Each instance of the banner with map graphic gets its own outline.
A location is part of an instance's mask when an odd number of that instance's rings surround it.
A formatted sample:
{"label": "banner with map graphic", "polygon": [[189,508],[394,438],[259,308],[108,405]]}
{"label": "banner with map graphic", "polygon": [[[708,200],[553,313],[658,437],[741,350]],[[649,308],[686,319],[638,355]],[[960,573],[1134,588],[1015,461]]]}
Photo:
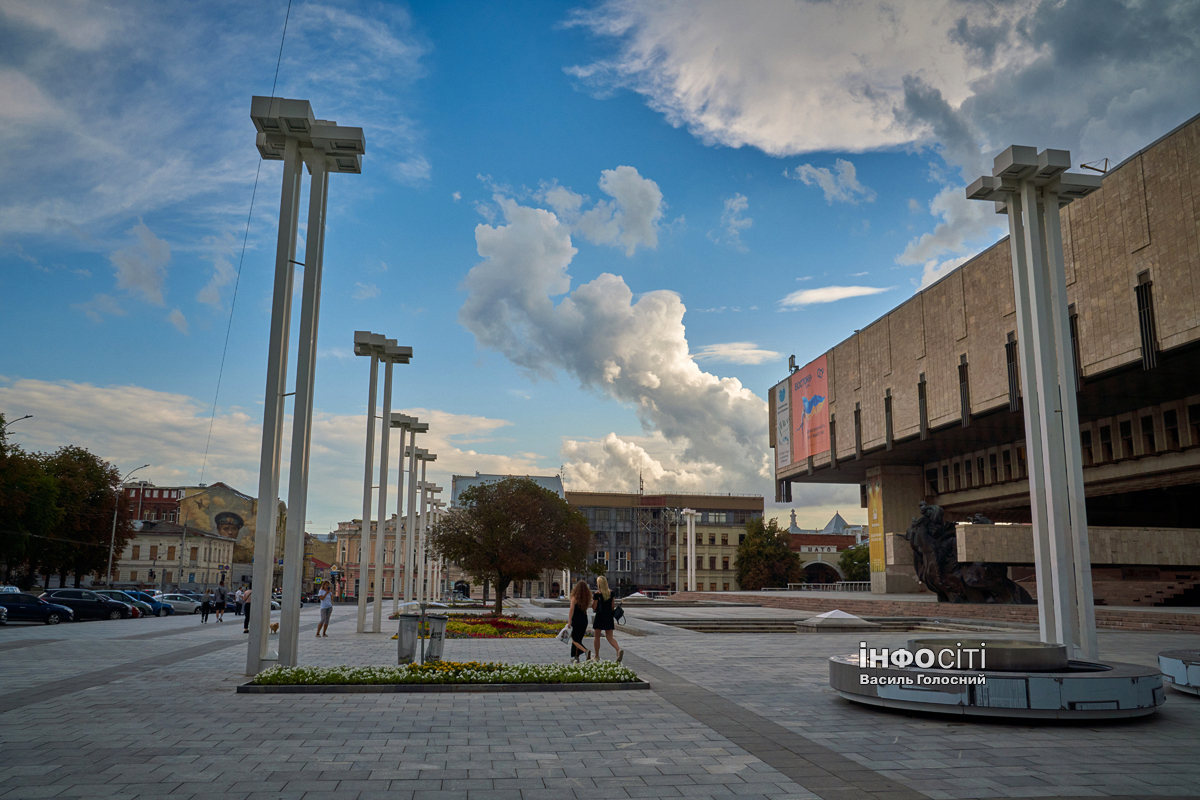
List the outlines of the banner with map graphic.
{"label": "banner with map graphic", "polygon": [[829,451],[829,422],[827,356],[823,355],[791,375],[791,396],[793,428],[793,463],[800,463],[808,458]]}

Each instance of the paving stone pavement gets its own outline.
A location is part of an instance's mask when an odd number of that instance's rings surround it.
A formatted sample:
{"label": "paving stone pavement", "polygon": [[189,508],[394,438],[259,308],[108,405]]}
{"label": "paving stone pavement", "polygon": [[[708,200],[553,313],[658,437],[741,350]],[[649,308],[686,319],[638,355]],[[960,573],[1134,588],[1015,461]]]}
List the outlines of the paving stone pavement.
{"label": "paving stone pavement", "polygon": [[[1129,796],[1196,796],[1200,791],[1200,700],[1172,692],[1156,716],[1139,721],[1090,725],[975,723],[870,710],[842,700],[827,687],[827,656],[856,649],[858,637],[841,635],[696,634],[648,624],[637,637],[617,631],[630,663],[657,687],[651,692],[386,695],[237,695],[245,654],[240,618],[230,615],[225,623],[201,625],[191,617],[0,628],[0,800],[32,798],[307,798],[431,800],[665,797],[714,798],[947,798]],[[394,664],[396,644],[385,634],[354,634],[354,608],[338,607],[328,639],[301,635],[301,661],[308,664]],[[555,640],[450,640],[444,656],[453,660],[565,661],[567,648]],[[1100,633],[1106,658],[1152,664],[1158,650],[1200,647],[1194,634]],[[895,646],[908,636],[872,636],[871,645]],[[316,609],[304,610],[302,627],[316,623]],[[535,609],[539,616],[562,617],[562,611]],[[757,615],[752,608],[728,612]]]}

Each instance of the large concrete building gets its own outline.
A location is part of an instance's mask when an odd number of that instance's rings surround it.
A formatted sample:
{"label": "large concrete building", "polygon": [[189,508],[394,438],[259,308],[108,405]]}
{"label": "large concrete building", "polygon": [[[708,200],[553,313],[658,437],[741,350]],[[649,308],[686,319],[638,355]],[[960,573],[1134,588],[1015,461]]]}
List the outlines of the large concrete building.
{"label": "large concrete building", "polygon": [[[1197,537],[1196,497],[1200,479],[1200,122],[1198,116],[1107,172],[1100,190],[1062,209],[1064,259],[1077,384],[1087,510],[1095,566],[1109,571],[1094,578],[1164,579],[1200,565],[1200,547],[1181,546]],[[770,400],[771,445],[776,451],[777,500],[788,499],[792,483],[858,483],[869,518],[873,587],[877,592],[918,590],[904,542],[896,546],[890,535],[905,531],[922,500],[942,505],[952,520],[982,512],[994,522],[1030,523],[1030,514],[1012,271],[1007,237],[823,354],[806,354],[812,361],[772,389]],[[1023,565],[1032,550],[1013,541],[1010,549],[987,549],[992,560]],[[1135,563],[1119,543],[1132,538],[1143,553],[1171,554],[1169,562]],[[1096,553],[1096,542],[1111,542],[1110,551]],[[975,530],[976,552],[985,530]]]}

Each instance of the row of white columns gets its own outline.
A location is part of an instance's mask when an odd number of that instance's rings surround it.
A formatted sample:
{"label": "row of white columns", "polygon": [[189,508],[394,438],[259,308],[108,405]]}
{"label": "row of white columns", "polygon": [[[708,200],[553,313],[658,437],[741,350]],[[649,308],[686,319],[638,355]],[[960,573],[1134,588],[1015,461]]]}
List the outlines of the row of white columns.
{"label": "row of white columns", "polygon": [[686,507],[681,513],[686,523],[686,535],[687,549],[686,554],[687,576],[686,591],[696,591],[696,533],[695,524],[696,518],[700,516],[699,512]]}

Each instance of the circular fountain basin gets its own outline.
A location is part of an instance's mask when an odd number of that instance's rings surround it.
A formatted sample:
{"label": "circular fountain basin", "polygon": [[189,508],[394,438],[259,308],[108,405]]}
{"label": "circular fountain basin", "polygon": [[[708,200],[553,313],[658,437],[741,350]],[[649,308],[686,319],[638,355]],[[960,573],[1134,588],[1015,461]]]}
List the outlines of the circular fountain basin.
{"label": "circular fountain basin", "polygon": [[[1032,719],[1114,719],[1149,715],[1165,702],[1164,675],[1157,669],[1126,663],[1071,661],[1064,646],[1016,640],[994,640],[957,637],[911,639],[898,659],[888,650],[885,662],[878,659],[883,650],[864,650],[829,658],[830,687],[852,702],[886,708],[963,716]],[[961,649],[986,649],[986,668],[979,668],[978,657],[973,669],[942,651]],[[1197,682],[1200,686],[1200,653],[1193,653]],[[918,661],[918,650],[933,651],[932,663],[928,652]]]}
{"label": "circular fountain basin", "polygon": [[1158,656],[1159,665],[1168,684],[1175,690],[1193,695],[1200,696],[1200,651],[1177,650],[1160,652]]}
{"label": "circular fountain basin", "polygon": [[[907,649],[912,653],[925,648],[939,654],[948,649],[956,653],[968,650],[980,651],[983,657],[977,654],[972,659],[954,658],[952,670],[978,670],[981,666],[991,671],[1047,672],[1068,670],[1069,660],[1066,645],[1020,640],[1003,640],[959,637],[951,638],[940,637],[911,639],[907,643]],[[949,662],[943,657],[939,663],[944,664]]]}

